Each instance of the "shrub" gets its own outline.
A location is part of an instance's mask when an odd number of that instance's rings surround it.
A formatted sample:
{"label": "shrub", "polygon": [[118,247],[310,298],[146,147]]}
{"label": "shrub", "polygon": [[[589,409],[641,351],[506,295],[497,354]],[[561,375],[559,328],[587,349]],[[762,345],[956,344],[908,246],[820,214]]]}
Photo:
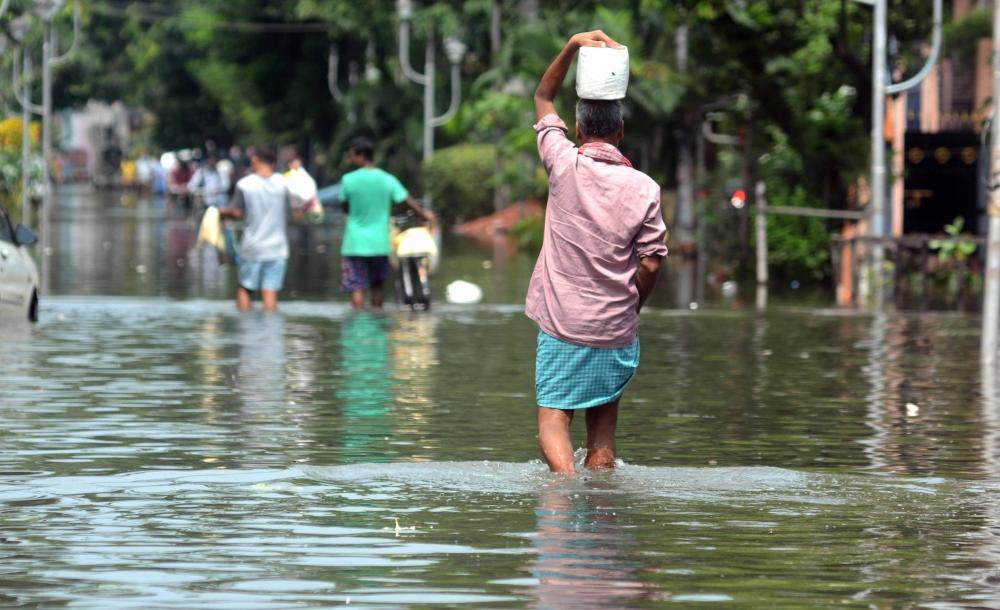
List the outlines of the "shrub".
{"label": "shrub", "polygon": [[535,214],[524,217],[511,228],[510,234],[517,238],[519,248],[530,253],[537,254],[541,249],[543,241],[544,229],[544,214]]}
{"label": "shrub", "polygon": [[446,220],[467,219],[479,217],[493,212],[494,202],[494,177],[496,170],[496,147],[489,144],[470,144],[453,146],[436,151],[431,159],[424,163],[423,170],[426,190],[433,198],[435,211]]}

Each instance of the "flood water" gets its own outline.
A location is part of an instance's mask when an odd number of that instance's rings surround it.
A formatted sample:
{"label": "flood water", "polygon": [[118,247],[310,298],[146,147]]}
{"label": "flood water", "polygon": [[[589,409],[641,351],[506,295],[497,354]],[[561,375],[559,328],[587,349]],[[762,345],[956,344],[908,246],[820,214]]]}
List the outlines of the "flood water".
{"label": "flood water", "polygon": [[488,294],[478,306],[437,305],[428,313],[352,313],[336,290],[335,246],[320,232],[300,254],[279,314],[237,313],[229,299],[232,277],[201,252],[190,252],[192,223],[148,201],[125,205],[79,195],[65,197],[49,225],[46,296],[37,326],[4,326],[0,368],[0,607],[28,608],[521,608],[1000,608],[1000,396],[995,375],[978,368],[979,319],[961,314],[869,314],[818,308],[775,307],[761,315],[724,303],[695,310],[669,308],[673,287],[667,281],[642,319],[642,366],[622,402],[617,470],[568,478],[550,475],[537,457],[533,399],[534,329],[518,305],[531,257],[502,260],[472,243],[448,246],[438,279],[475,278]]}

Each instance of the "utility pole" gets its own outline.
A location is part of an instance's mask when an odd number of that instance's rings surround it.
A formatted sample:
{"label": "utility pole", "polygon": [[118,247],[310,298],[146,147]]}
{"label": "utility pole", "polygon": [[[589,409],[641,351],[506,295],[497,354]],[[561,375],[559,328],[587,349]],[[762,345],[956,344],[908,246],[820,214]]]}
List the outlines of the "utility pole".
{"label": "utility pole", "polygon": [[757,310],[765,310],[767,306],[768,294],[768,256],[766,211],[765,185],[762,180],[755,183],[755,199],[756,259],[756,287],[755,302]]}
{"label": "utility pole", "polygon": [[[494,127],[495,154],[494,172],[495,182],[493,186],[493,196],[494,212],[499,212],[506,207],[509,197],[509,189],[501,178],[504,164],[503,152],[500,144],[503,138],[503,128],[498,122]],[[502,23],[503,9],[501,0],[491,0],[490,32],[491,50],[493,58],[499,57],[502,45]],[[495,92],[502,92],[503,84],[499,77],[493,87]],[[503,257],[493,257],[499,259]]]}
{"label": "utility pole", "polygon": [[[942,11],[942,0],[934,0],[933,16],[932,47],[929,58],[918,73],[906,81],[894,84],[890,82],[887,69],[887,0],[855,0],[856,2],[873,6],[872,109],[870,185],[871,197],[868,233],[875,241],[872,251],[872,272],[877,305],[881,306],[884,296],[884,244],[880,241],[886,237],[886,168],[884,132],[885,126],[885,107],[886,95],[901,93],[917,85],[924,80],[936,62],[941,49]],[[864,277],[861,286],[862,298],[868,298],[870,290],[868,281]]]}
{"label": "utility pole", "polygon": [[32,221],[31,214],[30,179],[30,126],[32,114],[41,114],[41,107],[31,103],[31,82],[32,72],[31,51],[25,44],[25,39],[30,28],[31,17],[25,13],[9,22],[10,32],[18,45],[13,62],[13,71],[12,86],[15,97],[22,109],[22,156],[21,160],[22,194],[21,224],[30,227]]}
{"label": "utility pole", "polygon": [[42,211],[43,217],[51,210],[52,194],[50,171],[52,144],[52,68],[66,62],[76,51],[80,36],[81,9],[80,0],[75,3],[74,16],[74,38],[70,48],[64,55],[59,55],[54,43],[53,22],[56,15],[66,0],[34,0],[36,14],[43,22],[42,81],[42,182],[43,194]]}
{"label": "utility pole", "polygon": [[451,98],[449,106],[443,115],[435,117],[435,57],[436,49],[434,32],[428,32],[425,44],[425,62],[423,75],[417,72],[411,67],[409,50],[411,21],[413,16],[412,0],[397,0],[397,11],[400,18],[399,37],[399,53],[401,70],[407,79],[424,87],[423,130],[423,161],[429,160],[433,154],[434,146],[434,128],[442,125],[452,118],[458,110],[460,95],[461,62],[464,56],[466,48],[462,42],[454,38],[445,38],[445,50],[451,65]]}
{"label": "utility pole", "polygon": [[[21,183],[22,197],[21,224],[30,227],[31,219],[31,211],[30,182],[29,178],[30,168],[29,160],[31,153],[30,129],[31,123],[31,105],[27,103],[22,103],[22,142]],[[32,67],[30,51],[26,48],[22,50],[23,55],[22,88],[22,100],[30,100],[31,96],[30,82]],[[12,84],[15,88],[20,85],[16,82]],[[17,62],[16,56],[13,61]]]}
{"label": "utility pole", "polygon": [[991,366],[996,365],[998,346],[998,325],[1000,313],[1000,192],[997,181],[1000,176],[1000,0],[993,0],[993,59],[992,63],[993,77],[993,105],[991,127],[991,144],[988,217],[988,243],[982,316],[982,336],[981,359],[984,364]]}
{"label": "utility pole", "polygon": [[[683,257],[692,246],[694,241],[693,229],[695,224],[694,206],[693,162],[690,141],[690,129],[688,125],[683,125],[680,129],[678,135],[677,198],[676,231],[676,241]],[[675,44],[676,64],[679,74],[687,73],[689,60],[688,25],[682,22],[677,26]]]}
{"label": "utility pole", "polygon": [[[881,240],[885,235],[884,227],[886,182],[884,130],[885,122],[885,102],[886,92],[887,0],[874,0],[872,76],[872,106],[870,187],[871,191],[869,234],[877,240]],[[873,246],[872,259],[874,286],[877,302],[881,305],[883,292],[884,264],[884,246],[880,241],[876,241]]]}
{"label": "utility pole", "polygon": [[[51,211],[52,197],[50,170],[51,159],[52,109],[52,24],[51,17],[44,19],[43,34],[42,61],[42,183],[43,194],[41,212],[43,216]],[[42,236],[47,240],[48,236]]]}

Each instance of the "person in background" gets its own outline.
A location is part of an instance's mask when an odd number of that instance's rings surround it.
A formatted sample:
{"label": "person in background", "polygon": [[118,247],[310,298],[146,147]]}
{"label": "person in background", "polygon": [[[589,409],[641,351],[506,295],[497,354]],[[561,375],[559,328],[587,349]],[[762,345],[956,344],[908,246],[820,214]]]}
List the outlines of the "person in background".
{"label": "person in background", "polygon": [[257,147],[251,159],[252,173],[239,180],[229,206],[220,210],[220,217],[245,221],[244,228],[237,252],[238,287],[237,292],[237,305],[240,310],[249,310],[252,305],[252,293],[260,291],[264,310],[277,310],[278,294],[283,286],[289,252],[287,235],[288,195],[284,178],[275,172],[276,156],[273,150],[267,147]]}
{"label": "person in background", "polygon": [[138,183],[138,189],[142,192],[150,192],[153,180],[153,160],[144,150],[136,160],[136,179]]}
{"label": "person in background", "polygon": [[366,138],[357,138],[348,147],[348,160],[357,168],[342,177],[340,198],[345,207],[347,218],[341,251],[342,257],[341,287],[343,291],[351,295],[351,304],[356,309],[364,309],[366,291],[370,291],[370,305],[376,309],[382,308],[384,299],[384,284],[389,272],[390,238],[390,218],[394,206],[405,205],[428,222],[434,222],[434,215],[414,200],[395,176],[377,167],[374,162],[374,143]]}
{"label": "person in background", "polygon": [[134,190],[137,186],[137,164],[135,160],[128,158],[124,158],[120,164],[120,173],[122,185],[126,190]]}
{"label": "person in background", "polygon": [[154,158],[151,162],[152,174],[152,180],[150,185],[151,191],[154,195],[161,196],[168,194],[168,174],[165,167],[160,160]]}
{"label": "person in background", "polygon": [[660,206],[660,187],[649,177],[634,169],[617,147],[625,133],[620,100],[600,101],[580,99],[576,107],[576,146],[567,138],[568,128],[555,111],[554,100],[576,54],[581,46],[620,46],[599,30],[573,36],[543,75],[534,95],[538,149],[550,182],[542,248],[531,278],[526,301],[526,315],[539,325],[536,356],[536,385],[539,445],[550,470],[569,474],[575,470],[570,428],[576,410],[586,410],[587,452],[584,464],[589,470],[615,467],[615,436],[620,398],[639,364],[638,324],[640,310],[656,283],[662,258],[666,256],[665,227]]}
{"label": "person in background", "polygon": [[220,172],[217,163],[217,158],[213,155],[209,155],[206,159],[204,164],[195,171],[189,183],[189,190],[200,195],[206,206],[220,207],[225,205],[230,187],[227,176]]}
{"label": "person in background", "polygon": [[168,190],[171,195],[176,201],[181,202],[186,210],[190,210],[191,204],[191,194],[188,189],[193,172],[190,162],[185,159],[179,159],[170,171],[168,175]]}
{"label": "person in background", "polygon": [[223,181],[227,186],[226,198],[228,198],[232,193],[234,185],[233,184],[233,179],[235,172],[235,165],[231,159],[223,158],[217,161],[216,168]]}

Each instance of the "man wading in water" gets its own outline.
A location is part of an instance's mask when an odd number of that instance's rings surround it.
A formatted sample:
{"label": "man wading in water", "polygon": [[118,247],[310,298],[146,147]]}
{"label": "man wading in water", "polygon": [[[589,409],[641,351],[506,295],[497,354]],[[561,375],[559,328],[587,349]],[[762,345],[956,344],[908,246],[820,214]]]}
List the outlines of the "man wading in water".
{"label": "man wading in water", "polygon": [[536,386],[540,448],[551,471],[571,474],[574,470],[570,426],[576,409],[586,409],[587,442],[586,469],[614,468],[615,434],[620,398],[639,363],[638,313],[655,285],[662,258],[666,256],[665,229],[660,207],[660,187],[649,177],[634,169],[617,147],[624,134],[621,101],[579,100],[576,107],[576,138],[581,144],[578,149],[567,137],[567,127],[555,112],[554,99],[580,46],[620,47],[601,31],[574,34],[544,74],[534,96],[539,153],[550,182],[542,248],[531,279],[526,302],[526,315],[539,325],[536,360]]}

